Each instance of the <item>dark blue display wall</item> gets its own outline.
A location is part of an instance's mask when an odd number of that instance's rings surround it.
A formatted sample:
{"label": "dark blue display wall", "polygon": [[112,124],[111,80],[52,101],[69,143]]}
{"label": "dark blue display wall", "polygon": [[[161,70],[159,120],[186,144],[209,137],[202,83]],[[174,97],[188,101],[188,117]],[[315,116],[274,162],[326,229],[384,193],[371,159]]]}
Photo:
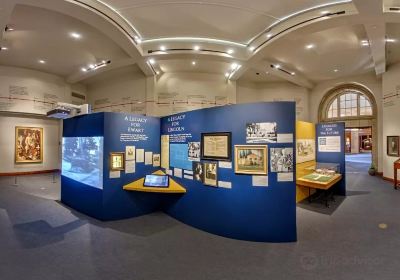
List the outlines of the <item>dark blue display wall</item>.
{"label": "dark blue display wall", "polygon": [[146,117],[136,115],[113,113],[97,113],[64,120],[63,127],[63,138],[68,137],[93,137],[98,136],[103,137],[103,167],[101,171],[103,174],[100,186],[93,186],[83,183],[85,180],[75,180],[66,176],[62,176],[61,188],[61,199],[63,203],[81,212],[101,220],[110,220],[134,217],[160,210],[160,196],[156,194],[129,192],[122,190],[124,185],[141,178],[160,168],[142,163],[135,163],[135,173],[127,174],[121,170],[119,178],[110,178],[109,161],[109,154],[112,152],[125,152],[125,146],[134,146],[138,149],[143,149],[147,152],[160,153],[160,118]]}
{"label": "dark blue display wall", "polygon": [[[270,148],[294,148],[293,141],[295,133],[295,102],[272,102],[270,103],[246,104],[211,108],[178,114],[161,119],[161,135],[170,135],[170,145],[192,142],[199,142],[203,132],[232,132],[232,168],[218,168],[218,181],[231,182],[231,188],[214,187],[203,185],[201,182],[184,178],[172,177],[184,186],[188,192],[181,197],[165,198],[164,211],[173,217],[187,224],[211,233],[232,238],[253,241],[278,242],[287,242],[296,241],[296,202],[295,167],[292,172],[294,179],[287,181],[278,181],[278,173],[271,172],[270,159]],[[234,145],[246,145],[246,124],[251,123],[264,123],[266,122],[275,122],[277,126],[277,134],[283,134],[293,138],[286,143],[271,143],[258,145],[268,145],[268,187],[257,187],[252,185],[252,175],[234,174]],[[295,165],[295,159],[293,159],[293,168]],[[175,166],[170,166],[171,170]]]}
{"label": "dark blue display wall", "polygon": [[[345,152],[345,123],[340,122],[338,123],[317,124],[316,127],[317,147],[316,160],[319,163],[331,163],[338,164],[340,168],[340,172],[342,175],[342,180],[333,187],[336,194],[346,196],[346,175]],[[336,149],[334,144],[330,147],[324,149],[324,151],[321,151],[321,141],[325,142],[324,144],[328,144],[326,138],[329,137],[338,138],[340,142]],[[333,143],[337,143],[336,139]],[[324,139],[326,140],[321,140],[321,138]]]}

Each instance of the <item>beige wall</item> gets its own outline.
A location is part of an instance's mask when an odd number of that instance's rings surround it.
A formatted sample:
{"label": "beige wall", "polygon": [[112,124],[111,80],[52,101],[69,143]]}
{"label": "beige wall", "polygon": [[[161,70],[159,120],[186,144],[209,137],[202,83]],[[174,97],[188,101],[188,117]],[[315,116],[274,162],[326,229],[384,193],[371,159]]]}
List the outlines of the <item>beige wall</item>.
{"label": "beige wall", "polygon": [[384,99],[382,108],[383,118],[383,132],[382,136],[383,168],[383,176],[389,178],[393,179],[394,175],[393,170],[393,162],[399,158],[397,157],[391,157],[387,156],[387,136],[400,136],[400,96],[395,96],[400,93],[400,64],[387,68],[387,72],[383,76],[383,96],[390,96],[394,94],[394,97]]}
{"label": "beige wall", "polygon": [[260,83],[238,82],[237,85],[237,103],[250,103],[262,101],[296,101],[297,120],[305,121],[309,121],[309,93],[308,89],[289,83],[280,82],[268,83]]}

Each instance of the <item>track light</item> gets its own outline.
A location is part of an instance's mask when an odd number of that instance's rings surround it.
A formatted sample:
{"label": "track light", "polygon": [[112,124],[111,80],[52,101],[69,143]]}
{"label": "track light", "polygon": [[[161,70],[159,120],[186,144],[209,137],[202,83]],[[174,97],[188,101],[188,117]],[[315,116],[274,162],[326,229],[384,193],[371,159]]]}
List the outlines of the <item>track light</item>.
{"label": "track light", "polygon": [[232,49],[228,49],[227,52],[229,54],[233,54],[234,52],[234,50]]}
{"label": "track light", "polygon": [[156,64],[155,63],[155,61],[152,57],[151,60],[150,58],[148,62],[152,65]]}
{"label": "track light", "polygon": [[200,49],[200,47],[196,45],[196,47],[195,45],[193,49],[196,51],[199,51]]}

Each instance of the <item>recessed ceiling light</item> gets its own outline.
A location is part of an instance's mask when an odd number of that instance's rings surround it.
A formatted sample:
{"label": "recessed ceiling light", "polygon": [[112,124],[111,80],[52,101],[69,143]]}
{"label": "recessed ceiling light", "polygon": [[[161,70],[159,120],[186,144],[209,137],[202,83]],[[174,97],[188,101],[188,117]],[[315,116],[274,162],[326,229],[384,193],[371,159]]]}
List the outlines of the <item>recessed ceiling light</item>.
{"label": "recessed ceiling light", "polygon": [[309,44],[304,47],[307,49],[312,49],[316,46],[313,44]]}
{"label": "recessed ceiling light", "polygon": [[396,39],[394,39],[386,38],[385,41],[388,42],[396,42]]}
{"label": "recessed ceiling light", "polygon": [[139,44],[142,42],[141,38],[138,36],[134,36],[135,41]]}
{"label": "recessed ceiling light", "polygon": [[163,51],[167,50],[166,49],[166,47],[164,46],[160,46],[160,50]]}
{"label": "recessed ceiling light", "polygon": [[152,57],[150,60],[149,58],[149,63],[153,65],[154,63],[155,65],[155,61]]}
{"label": "recessed ceiling light", "polygon": [[45,64],[46,62],[47,61],[41,59],[37,61],[41,64]]}
{"label": "recessed ceiling light", "polygon": [[79,39],[83,36],[82,35],[76,32],[72,32],[71,31],[70,36],[75,39]]}
{"label": "recessed ceiling light", "polygon": [[293,77],[296,73],[295,72],[291,72],[291,74]]}
{"label": "recessed ceiling light", "polygon": [[89,67],[90,69],[94,69],[96,66],[94,64],[90,64]]}
{"label": "recessed ceiling light", "polygon": [[335,73],[339,71],[338,69],[335,69],[333,70]]}
{"label": "recessed ceiling light", "polygon": [[158,71],[156,71],[156,74],[159,75],[161,73]]}
{"label": "recessed ceiling light", "polygon": [[81,68],[82,73],[83,72],[87,72],[87,69],[83,67],[84,68]]}
{"label": "recessed ceiling light", "polygon": [[195,45],[193,49],[196,51],[199,51],[200,49],[200,47],[196,45],[196,47]]}
{"label": "recessed ceiling light", "polygon": [[232,63],[231,65],[231,69],[234,70],[237,68],[238,68],[238,64],[236,63]]}
{"label": "recessed ceiling light", "polygon": [[322,16],[323,15],[325,15],[331,12],[325,10],[323,11],[321,11]]}
{"label": "recessed ceiling light", "polygon": [[271,38],[273,35],[270,33],[269,32],[266,36],[268,37],[266,38]]}
{"label": "recessed ceiling light", "polygon": [[250,51],[254,51],[255,49],[255,47],[254,46],[250,46],[249,49]]}
{"label": "recessed ceiling light", "polygon": [[233,54],[234,52],[234,50],[232,49],[228,49],[227,52],[229,54]]}
{"label": "recessed ceiling light", "polygon": [[1,50],[8,50],[8,48],[6,47],[1,47]]}
{"label": "recessed ceiling light", "polygon": [[228,78],[230,74],[227,72],[226,74],[225,72],[225,77]]}
{"label": "recessed ceiling light", "polygon": [[192,61],[192,65],[196,65],[196,61]]}

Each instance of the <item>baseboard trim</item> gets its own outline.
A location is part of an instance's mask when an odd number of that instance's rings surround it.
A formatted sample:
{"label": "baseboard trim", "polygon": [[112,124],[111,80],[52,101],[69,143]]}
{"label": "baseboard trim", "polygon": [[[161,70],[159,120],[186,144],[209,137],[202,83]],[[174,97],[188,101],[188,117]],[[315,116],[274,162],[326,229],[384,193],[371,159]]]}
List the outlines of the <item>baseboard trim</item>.
{"label": "baseboard trim", "polygon": [[394,183],[394,179],[383,176],[382,177],[383,179],[390,182]]}
{"label": "baseboard trim", "polygon": [[30,175],[45,174],[59,172],[61,171],[58,169],[53,169],[51,170],[46,170],[36,171],[20,172],[4,173],[0,173],[0,177],[5,176],[21,176]]}

